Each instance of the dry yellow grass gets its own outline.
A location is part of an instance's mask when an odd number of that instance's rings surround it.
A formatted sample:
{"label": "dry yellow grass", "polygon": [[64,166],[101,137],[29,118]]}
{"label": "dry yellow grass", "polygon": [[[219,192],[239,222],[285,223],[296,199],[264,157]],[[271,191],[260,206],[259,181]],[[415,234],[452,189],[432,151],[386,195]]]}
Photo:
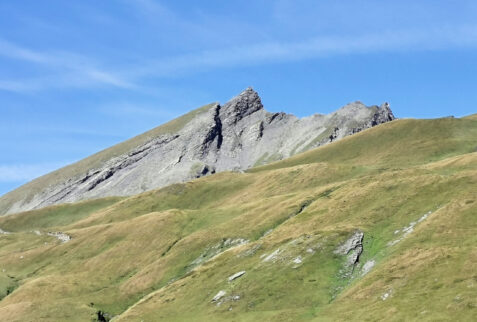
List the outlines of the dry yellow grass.
{"label": "dry yellow grass", "polygon": [[[0,219],[0,228],[8,227],[14,233],[0,236],[1,288],[14,290],[0,300],[0,321],[82,321],[94,319],[99,310],[121,321],[204,321],[251,321],[262,320],[285,321],[315,320],[319,321],[354,320],[472,320],[476,313],[477,233],[476,215],[477,154],[473,150],[477,144],[477,121],[465,119],[441,119],[437,120],[404,120],[382,125],[325,147],[246,173],[223,173],[120,200],[99,201],[45,209]],[[363,253],[353,276],[344,278],[340,273],[346,259],[332,252],[357,229],[364,232]],[[51,230],[62,231],[72,236],[72,240],[63,244],[44,233]],[[221,289],[227,292],[225,302],[218,306],[210,301]],[[372,259],[376,264],[367,275],[360,274],[363,264]],[[394,245],[388,244],[399,238],[413,221],[413,230]],[[232,282],[227,281],[228,276],[243,270],[245,275]],[[245,245],[233,244],[240,238],[249,241]],[[30,231],[39,229],[44,234],[38,235]]]}

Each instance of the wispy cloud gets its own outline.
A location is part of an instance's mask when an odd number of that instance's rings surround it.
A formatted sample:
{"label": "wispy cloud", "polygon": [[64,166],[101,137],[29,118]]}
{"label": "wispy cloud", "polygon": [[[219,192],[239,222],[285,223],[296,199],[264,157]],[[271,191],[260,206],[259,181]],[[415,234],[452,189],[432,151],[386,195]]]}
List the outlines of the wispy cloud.
{"label": "wispy cloud", "polygon": [[11,58],[24,60],[32,62],[41,63],[45,63],[45,56],[37,52],[24,48],[18,46],[10,42],[0,39],[0,55]]}
{"label": "wispy cloud", "polygon": [[10,80],[0,80],[0,90],[11,92],[21,92],[30,91],[34,88],[30,85],[25,84],[25,82]]}
{"label": "wispy cloud", "polygon": [[54,162],[52,163],[26,164],[10,165],[0,165],[0,183],[11,183],[26,182],[55,170],[69,163],[70,162]]}
{"label": "wispy cloud", "polygon": [[[141,54],[142,58],[133,62],[112,64],[104,57],[87,57],[70,52],[61,50],[41,51],[21,46],[0,38],[0,56],[40,65],[48,69],[49,75],[40,78],[10,79],[0,80],[0,90],[16,92],[34,91],[67,87],[76,88],[89,88],[101,86],[148,91],[144,86],[150,78],[166,78],[216,69],[270,64],[312,59],[336,55],[441,50],[477,47],[477,25],[460,24],[456,22],[450,25],[442,24],[432,24],[418,27],[393,25],[387,30],[378,31],[378,28],[341,32],[338,29],[334,35],[318,36],[308,33],[300,34],[301,39],[294,41],[288,41],[276,34],[265,37],[249,37],[244,41],[233,41],[244,39],[238,36],[230,40],[224,40],[219,44],[195,46],[196,51],[184,51],[176,55],[168,56],[156,49],[149,48],[147,52]],[[149,0],[124,1],[135,10],[130,10],[153,24],[157,22],[172,32],[162,33],[172,39],[177,35],[185,37],[181,42],[194,42],[195,35],[207,35],[204,39],[223,39],[231,30],[216,32],[221,27],[207,19],[196,21],[190,21],[157,1]],[[387,24],[382,24],[379,28],[386,28]],[[290,21],[294,21],[293,17],[286,17]],[[154,26],[152,30],[163,30]],[[341,7],[334,11],[341,12]]]}
{"label": "wispy cloud", "polygon": [[[124,133],[116,130],[116,131],[108,127],[92,127],[87,125],[81,126],[81,124],[67,124],[55,122],[39,124],[27,122],[29,123],[22,122],[21,124],[17,124],[10,122],[2,122],[0,125],[0,137],[16,137],[20,136],[25,137],[33,136],[40,137],[47,137],[53,135],[60,137],[65,137],[80,136],[85,138],[88,137],[94,137],[101,140],[111,138],[115,139],[124,137]],[[37,147],[41,143],[46,143],[44,142],[36,142]]]}
{"label": "wispy cloud", "polygon": [[98,63],[94,62],[89,58],[74,53],[61,51],[46,52],[38,51],[23,47],[0,38],[0,56],[40,65],[48,69],[50,75],[46,77],[36,78],[30,78],[18,80],[0,80],[0,89],[8,91],[19,92],[40,90],[48,88],[69,87],[88,87],[102,85],[131,89],[137,87],[133,83],[123,78],[117,74],[98,67]]}
{"label": "wispy cloud", "polygon": [[113,73],[98,69],[94,68],[89,68],[84,71],[84,74],[79,74],[80,78],[83,75],[87,76],[85,80],[87,81],[90,80],[100,83],[100,84],[111,85],[115,87],[127,89],[132,89],[138,87],[134,83],[123,78]]}
{"label": "wispy cloud", "polygon": [[104,114],[111,116],[118,117],[154,117],[168,119],[172,118],[177,116],[177,113],[171,112],[171,109],[165,109],[157,107],[143,106],[138,106],[137,104],[120,102],[118,103],[111,103],[106,106],[99,107],[99,111]]}
{"label": "wispy cloud", "polygon": [[131,73],[133,77],[157,76],[161,77],[175,75],[179,72],[193,72],[199,70],[213,68],[234,67],[247,65],[266,64],[324,57],[335,55],[392,52],[439,50],[472,47],[477,47],[477,25],[472,26],[446,26],[425,30],[386,31],[379,33],[366,34],[355,36],[335,36],[310,38],[304,41],[292,42],[270,42],[205,51],[162,59],[156,62],[151,62],[143,67],[137,69]]}
{"label": "wispy cloud", "polygon": [[[477,26],[473,18],[450,22],[444,19],[447,13],[433,6],[432,0],[424,3],[401,3],[387,4],[377,1],[365,5],[352,2],[317,1],[298,1],[284,0],[275,2],[274,6],[285,19],[288,24],[297,25],[296,41],[287,41],[280,34],[283,18],[277,26],[266,17],[255,24],[245,23],[238,21],[239,29],[248,36],[244,39],[234,34],[225,21],[237,21],[237,18],[216,20],[209,16],[199,22],[186,19],[158,1],[152,0],[128,0],[146,18],[186,30],[192,43],[197,30],[213,45],[217,45],[217,39],[223,45],[169,57],[157,54],[159,58],[141,62],[140,67],[122,71],[131,79],[140,79],[148,76],[159,77],[177,76],[177,73],[190,73],[217,68],[258,65],[319,58],[334,55],[439,50],[477,47]],[[319,31],[325,27],[335,26],[333,33]],[[305,14],[304,22],[297,18]],[[362,21],[357,21],[355,17],[361,17]],[[392,19],[399,13],[399,19]],[[318,24],[320,28],[311,28]],[[213,33],[219,29],[218,35]],[[235,36],[228,40],[230,35]],[[401,17],[404,12],[406,17]],[[264,33],[264,29],[270,32]]]}
{"label": "wispy cloud", "polygon": [[140,12],[143,16],[155,19],[162,17],[162,18],[167,17],[173,16],[173,13],[166,7],[158,2],[151,0],[130,0],[125,2],[134,7]]}
{"label": "wispy cloud", "polygon": [[459,48],[477,47],[477,25],[470,26],[444,26],[422,30],[411,30],[391,31],[353,36],[339,36],[315,37],[295,42],[284,42],[276,41],[224,48],[217,50],[205,50],[161,59],[137,62],[137,67],[127,68],[120,66],[116,66],[117,72],[113,73],[96,67],[84,57],[70,53],[43,53],[20,47],[13,44],[0,40],[0,55],[58,68],[61,72],[53,77],[19,80],[0,80],[0,89],[17,92],[50,88],[67,87],[109,86],[126,89],[139,88],[136,84],[146,77],[168,77],[175,76],[179,73],[186,74],[216,68],[231,68],[239,66],[249,66],[319,58],[333,55],[415,51],[440,50]]}

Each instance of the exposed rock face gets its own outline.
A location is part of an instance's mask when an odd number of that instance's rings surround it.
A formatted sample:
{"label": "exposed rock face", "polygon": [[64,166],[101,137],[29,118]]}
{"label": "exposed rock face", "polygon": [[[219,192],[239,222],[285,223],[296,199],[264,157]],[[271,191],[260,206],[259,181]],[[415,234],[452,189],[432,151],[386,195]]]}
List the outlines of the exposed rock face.
{"label": "exposed rock face", "polygon": [[355,231],[352,236],[348,239],[334,251],[335,254],[342,255],[346,255],[346,261],[344,267],[341,271],[342,277],[349,277],[353,273],[355,266],[359,263],[359,258],[363,251],[363,241],[364,233],[360,231]]}
{"label": "exposed rock face", "polygon": [[233,247],[239,246],[247,244],[250,241],[242,238],[238,238],[232,239],[233,238],[228,238],[212,246],[208,247],[188,266],[188,269],[192,269],[199,265],[203,264],[217,255]]}
{"label": "exposed rock face", "polygon": [[247,272],[245,271],[241,271],[239,272],[234,274],[228,278],[229,283],[230,282],[242,276]]}
{"label": "exposed rock face", "polygon": [[[347,255],[351,253],[353,252],[351,251],[357,250],[357,255],[359,256],[361,254],[362,250],[362,243],[364,235],[361,231],[357,231],[353,233],[354,234],[335,250],[335,253],[341,255]],[[355,254],[352,258],[352,260],[353,265],[356,261]]]}
{"label": "exposed rock face", "polygon": [[375,260],[370,260],[365,263],[364,264],[361,270],[361,275],[363,276],[367,274],[375,265],[376,264]]}
{"label": "exposed rock face", "polygon": [[60,232],[48,232],[47,235],[50,236],[54,237],[61,241],[61,243],[65,243],[71,240],[71,236],[68,235],[64,233]]}
{"label": "exposed rock face", "polygon": [[59,180],[58,170],[47,185],[28,189],[28,184],[22,187],[22,193],[8,194],[0,198],[0,215],[34,209],[55,204],[109,196],[126,196],[222,171],[232,170],[237,171],[283,159],[295,154],[329,143],[365,129],[395,119],[388,104],[368,107],[359,102],[349,104],[335,112],[327,115],[317,114],[299,119],[293,115],[282,113],[272,113],[265,111],[258,95],[252,88],[249,88],[222,106],[216,103],[199,112],[181,128],[173,133],[161,134],[129,150],[129,152],[106,160],[98,167],[81,169],[80,173],[66,179]]}
{"label": "exposed rock face", "polygon": [[226,295],[226,292],[222,290],[221,290],[213,297],[212,302],[216,302]]}

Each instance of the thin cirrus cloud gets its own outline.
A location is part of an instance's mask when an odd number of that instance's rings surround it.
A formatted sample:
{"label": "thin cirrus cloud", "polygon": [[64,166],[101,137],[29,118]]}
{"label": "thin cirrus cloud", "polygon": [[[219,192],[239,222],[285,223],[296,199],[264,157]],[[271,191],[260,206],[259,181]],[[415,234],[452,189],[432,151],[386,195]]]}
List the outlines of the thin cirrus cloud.
{"label": "thin cirrus cloud", "polygon": [[118,117],[157,117],[165,119],[169,119],[178,116],[177,113],[171,112],[171,109],[167,109],[155,107],[143,106],[139,106],[135,104],[127,103],[115,103],[113,104],[109,104],[106,106],[99,107],[99,111],[104,114],[109,116]]}
{"label": "thin cirrus cloud", "polygon": [[163,59],[156,62],[150,62],[143,67],[127,72],[134,78],[149,76],[156,76],[163,77],[175,75],[179,72],[185,73],[208,68],[219,68],[261,64],[267,64],[317,58],[333,55],[391,52],[421,51],[428,50],[442,50],[473,47],[477,47],[477,25],[473,26],[447,26],[431,28],[426,30],[413,30],[389,31],[351,36],[317,37],[297,42],[271,42],[255,44],[244,46],[227,48],[219,50],[209,50]]}
{"label": "thin cirrus cloud", "polygon": [[30,86],[21,81],[9,80],[0,80],[0,90],[11,92],[22,92],[29,91],[34,89],[34,86],[31,86],[32,84]]}
{"label": "thin cirrus cloud", "polygon": [[0,55],[11,58],[16,59],[23,60],[31,62],[40,63],[44,63],[48,62],[47,56],[44,55],[26,48],[21,47],[0,38]]}
{"label": "thin cirrus cloud", "polygon": [[113,75],[99,70],[90,69],[76,72],[66,71],[62,73],[61,72],[43,77],[29,78],[17,80],[0,80],[0,90],[21,93],[55,89],[70,88],[88,88],[102,86],[110,86],[123,89],[132,89],[138,86]]}
{"label": "thin cirrus cloud", "polygon": [[53,162],[51,163],[28,164],[8,165],[0,165],[0,183],[12,183],[23,182],[28,181],[57,169],[69,163],[70,162]]}
{"label": "thin cirrus cloud", "polygon": [[132,66],[114,66],[115,73],[96,67],[99,65],[90,58],[63,51],[46,53],[28,49],[0,39],[0,55],[6,57],[49,67],[55,71],[52,75],[46,77],[17,80],[0,80],[0,90],[18,92],[66,87],[76,88],[102,86],[133,90],[141,89],[138,84],[149,78],[163,78],[214,69],[268,64],[319,58],[334,55],[433,50],[445,50],[459,48],[473,48],[477,46],[477,25],[445,25],[418,29],[394,30],[343,36],[312,37],[305,40],[293,42],[271,41],[212,50],[205,50],[168,57],[160,57],[146,61],[138,61]]}
{"label": "thin cirrus cloud", "polygon": [[107,71],[96,66],[98,65],[89,58],[74,53],[62,51],[43,52],[37,51],[17,45],[4,39],[0,39],[0,56],[16,60],[19,60],[34,64],[40,65],[51,70],[50,74],[44,77],[30,78],[19,80],[0,80],[0,89],[16,92],[31,91],[62,87],[85,87],[103,85],[111,86],[126,89],[131,89],[136,87],[136,85],[125,80],[115,73]]}

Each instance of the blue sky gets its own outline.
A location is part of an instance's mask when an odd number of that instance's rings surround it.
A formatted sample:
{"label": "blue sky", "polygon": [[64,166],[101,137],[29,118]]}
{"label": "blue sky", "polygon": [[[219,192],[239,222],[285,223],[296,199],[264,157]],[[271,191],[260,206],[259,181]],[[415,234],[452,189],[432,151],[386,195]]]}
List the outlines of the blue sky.
{"label": "blue sky", "polygon": [[430,1],[288,0],[226,1],[220,0],[202,1],[116,0],[104,1],[20,0],[0,2],[0,188],[2,194],[42,174],[77,160],[158,125],[192,109],[213,101],[224,102],[248,86],[253,86],[260,94],[267,110],[289,112],[300,116],[330,112],[352,101],[359,100],[370,106],[388,101],[397,117],[431,118],[452,115],[461,116],[477,112],[477,1]]}

